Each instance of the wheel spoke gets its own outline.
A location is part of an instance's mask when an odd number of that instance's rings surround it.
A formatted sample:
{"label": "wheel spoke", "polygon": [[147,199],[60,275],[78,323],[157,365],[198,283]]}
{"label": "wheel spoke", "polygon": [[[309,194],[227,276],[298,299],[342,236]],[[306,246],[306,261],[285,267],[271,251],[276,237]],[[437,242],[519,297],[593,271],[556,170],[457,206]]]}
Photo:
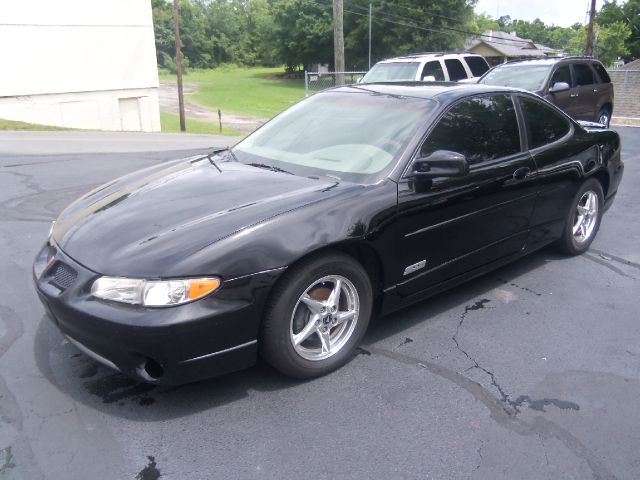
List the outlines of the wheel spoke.
{"label": "wheel spoke", "polygon": [[356,314],[356,310],[352,310],[348,311],[340,312],[336,315],[337,322],[336,325],[339,325],[347,322],[354,318]]}
{"label": "wheel spoke", "polygon": [[339,277],[338,279],[336,279],[334,287],[326,303],[330,307],[334,306],[338,307],[339,300],[342,287],[342,281]]}
{"label": "wheel spoke", "polygon": [[308,338],[310,335],[316,331],[316,322],[319,318],[319,315],[311,315],[308,322],[302,330],[297,334],[293,334],[294,345],[298,345]]}
{"label": "wheel spoke", "polygon": [[322,353],[330,353],[331,351],[331,341],[329,328],[324,331],[318,331],[318,335],[319,335],[322,347]]}
{"label": "wheel spoke", "polygon": [[580,216],[583,216],[589,213],[590,213],[590,209],[586,206],[577,205],[577,210]]}
{"label": "wheel spoke", "polygon": [[593,205],[593,196],[589,194],[588,193],[587,198],[585,205],[585,209],[586,208],[588,212],[591,212],[593,208],[592,203]]}
{"label": "wheel spoke", "polygon": [[578,234],[579,231],[583,223],[584,217],[581,215],[580,215],[574,224],[572,231],[574,235]]}
{"label": "wheel spoke", "polygon": [[580,235],[583,239],[586,235],[586,229],[583,221],[580,225]]}
{"label": "wheel spoke", "polygon": [[322,313],[322,309],[325,307],[325,303],[314,299],[309,296],[309,295],[305,293],[300,300],[307,306],[311,313],[315,315],[319,315]]}

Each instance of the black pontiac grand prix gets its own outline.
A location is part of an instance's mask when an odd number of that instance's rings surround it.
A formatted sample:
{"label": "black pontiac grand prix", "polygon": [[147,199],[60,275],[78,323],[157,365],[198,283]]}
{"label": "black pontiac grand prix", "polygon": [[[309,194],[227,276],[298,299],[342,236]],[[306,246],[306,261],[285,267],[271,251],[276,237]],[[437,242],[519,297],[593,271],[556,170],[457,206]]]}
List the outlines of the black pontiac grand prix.
{"label": "black pontiac grand prix", "polygon": [[587,251],[598,230],[603,213],[612,203],[623,173],[619,135],[598,124],[578,123],[539,97],[523,91],[479,85],[434,84],[352,85],[320,93],[290,108],[231,149],[215,151],[207,156],[176,160],[136,172],[92,190],[62,212],[33,267],[38,294],[52,320],[74,345],[91,357],[138,380],[167,384],[185,383],[253,365],[258,354],[283,373],[300,378],[321,376],[351,359],[373,313],[386,314],[500,266],[553,242],[570,256]]}

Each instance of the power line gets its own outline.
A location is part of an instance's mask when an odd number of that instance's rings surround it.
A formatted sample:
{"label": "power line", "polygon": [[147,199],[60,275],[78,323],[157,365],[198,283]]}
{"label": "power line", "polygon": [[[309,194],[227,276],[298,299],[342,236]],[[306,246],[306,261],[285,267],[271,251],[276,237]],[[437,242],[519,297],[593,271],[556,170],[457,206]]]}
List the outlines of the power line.
{"label": "power line", "polygon": [[[458,33],[462,33],[474,37],[485,37],[491,39],[490,42],[499,45],[514,46],[513,42],[528,44],[528,40],[516,39],[505,39],[463,30],[442,26],[438,28],[432,28],[420,26],[413,23],[408,23],[415,21],[409,18],[393,14],[379,10],[376,11],[383,16],[373,17],[373,21],[383,22],[416,29],[433,33],[449,34]],[[304,2],[326,8],[331,8],[333,7],[318,0],[301,0]],[[344,12],[359,16],[368,18],[368,14],[357,12],[352,10],[344,9]],[[405,22],[392,20],[393,17],[403,20],[407,20]],[[353,7],[359,8],[361,5],[350,5]],[[429,15],[425,12],[420,12],[421,15]]]}
{"label": "power line", "polygon": [[[530,43],[528,40],[515,38],[513,39],[509,39],[497,38],[491,35],[482,34],[447,26],[440,25],[439,28],[453,31],[457,33],[468,34],[466,35],[477,37],[483,37],[491,39],[492,42],[496,43],[509,44],[510,42],[521,43],[525,44]],[[411,22],[415,21],[415,19],[391,13],[386,12],[382,10],[377,10],[377,13],[390,18],[394,18]],[[440,17],[458,22],[455,18],[442,16],[428,12],[420,12],[412,9],[412,13],[423,15]],[[357,4],[350,6],[363,9],[366,8],[351,0],[350,1]],[[405,7],[405,9],[409,9]]]}
{"label": "power line", "polygon": [[[409,23],[389,19],[391,18],[375,17],[374,15],[373,20],[397,25],[435,33],[451,34],[458,33],[465,33],[473,37],[487,37],[491,38],[490,43],[500,45],[515,46],[512,42],[517,40],[510,40],[483,35],[470,32],[461,31],[445,27],[435,28],[424,27]],[[344,11],[358,16],[367,17],[369,15],[345,9]],[[528,44],[529,42],[520,40],[520,41]]]}
{"label": "power line", "polygon": [[[451,17],[444,15],[431,12],[426,12],[418,10],[412,9],[412,8],[400,5],[396,5],[393,7],[403,9],[413,14],[418,14],[423,15],[425,14],[449,20],[455,22],[459,22],[459,18]],[[362,3],[355,0],[349,0],[353,3]],[[375,6],[375,2],[373,2]]]}

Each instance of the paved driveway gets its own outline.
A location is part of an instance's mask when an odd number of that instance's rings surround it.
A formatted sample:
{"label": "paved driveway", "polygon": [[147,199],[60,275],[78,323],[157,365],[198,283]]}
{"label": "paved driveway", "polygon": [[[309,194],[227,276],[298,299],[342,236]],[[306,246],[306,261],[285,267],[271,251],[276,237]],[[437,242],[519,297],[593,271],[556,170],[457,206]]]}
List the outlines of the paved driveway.
{"label": "paved driveway", "polygon": [[308,382],[290,381],[264,365],[231,375],[177,388],[159,388],[137,383],[94,363],[68,344],[44,316],[31,285],[30,265],[54,218],[67,203],[94,186],[124,173],[181,155],[197,152],[228,139],[197,136],[159,137],[77,134],[65,138],[59,134],[1,134],[0,148],[0,479],[206,479],[356,478],[595,479],[640,478],[640,243],[639,193],[640,130],[622,127],[626,172],[618,198],[604,220],[592,250],[579,258],[566,258],[547,249],[414,307],[373,321],[362,348],[348,365],[328,376]]}

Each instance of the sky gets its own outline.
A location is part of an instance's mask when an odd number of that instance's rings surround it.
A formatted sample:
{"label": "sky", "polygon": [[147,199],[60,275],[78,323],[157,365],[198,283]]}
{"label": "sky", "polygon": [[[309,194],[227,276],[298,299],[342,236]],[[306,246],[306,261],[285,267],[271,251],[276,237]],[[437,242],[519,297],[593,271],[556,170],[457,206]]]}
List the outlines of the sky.
{"label": "sky", "polygon": [[[548,25],[552,24],[563,27],[568,27],[577,22],[584,23],[588,19],[586,14],[590,5],[590,0],[566,0],[556,1],[546,0],[478,0],[475,10],[478,14],[484,12],[494,18],[498,18],[501,16],[508,15],[513,19],[518,19],[532,21],[536,18],[538,18]],[[596,11],[600,9],[604,0],[596,0]]]}

